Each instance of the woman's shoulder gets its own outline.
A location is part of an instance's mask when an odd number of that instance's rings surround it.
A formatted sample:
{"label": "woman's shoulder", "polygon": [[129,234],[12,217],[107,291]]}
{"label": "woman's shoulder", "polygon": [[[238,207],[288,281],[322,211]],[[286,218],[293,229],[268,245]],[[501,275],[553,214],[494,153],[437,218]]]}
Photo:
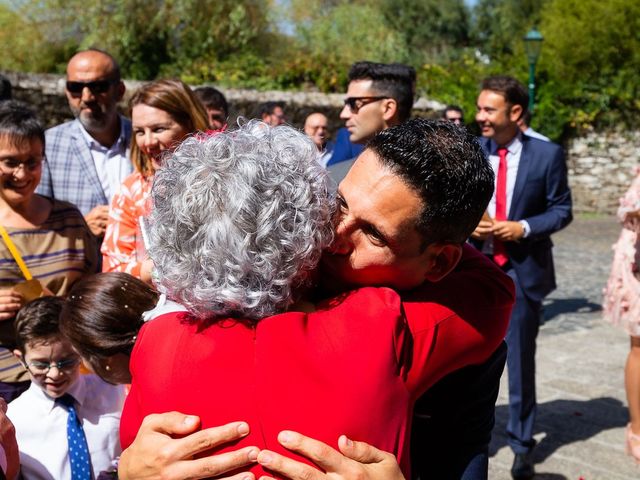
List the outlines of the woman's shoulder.
{"label": "woman's shoulder", "polygon": [[402,304],[400,295],[393,289],[385,287],[364,287],[349,291],[323,301],[318,304],[318,310],[339,309],[346,312],[353,312],[359,315],[380,315],[386,313],[393,315],[399,315],[402,310]]}
{"label": "woman's shoulder", "polygon": [[69,202],[38,195],[41,199],[50,203],[51,207],[49,215],[45,223],[47,224],[58,223],[78,223],[76,222],[84,223],[84,217],[78,208],[73,204]]}

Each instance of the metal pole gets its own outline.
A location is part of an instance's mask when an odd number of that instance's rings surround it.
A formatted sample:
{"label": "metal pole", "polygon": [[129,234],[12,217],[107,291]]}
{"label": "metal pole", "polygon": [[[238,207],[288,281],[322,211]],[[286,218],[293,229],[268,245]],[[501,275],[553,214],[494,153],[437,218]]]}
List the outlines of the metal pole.
{"label": "metal pole", "polygon": [[529,88],[529,100],[528,109],[530,113],[533,113],[535,101],[534,102],[535,88],[535,70],[536,62],[529,62],[529,82],[528,86]]}

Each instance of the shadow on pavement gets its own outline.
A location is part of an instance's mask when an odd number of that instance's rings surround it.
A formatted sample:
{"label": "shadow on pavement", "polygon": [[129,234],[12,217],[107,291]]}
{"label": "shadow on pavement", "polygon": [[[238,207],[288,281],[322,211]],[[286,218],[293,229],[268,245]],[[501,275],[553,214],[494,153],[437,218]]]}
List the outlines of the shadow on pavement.
{"label": "shadow on pavement", "polygon": [[545,301],[543,309],[544,320],[545,322],[551,320],[560,315],[568,313],[589,313],[601,311],[603,307],[599,304],[591,302],[586,298],[579,298],[557,299],[552,298]]}
{"label": "shadow on pavement", "polygon": [[[626,406],[616,399],[609,397],[602,397],[583,401],[579,400],[555,400],[538,405],[538,413],[536,423],[536,434],[546,433],[545,437],[536,447],[534,454],[535,463],[541,463],[562,446],[588,439],[605,430],[623,427],[628,421],[628,412]],[[489,451],[491,457],[499,450],[507,445],[507,439],[505,431],[508,417],[508,405],[501,405],[496,408],[496,423]],[[546,477],[540,476],[538,478],[559,479],[565,478],[554,474],[546,474],[554,476]]]}

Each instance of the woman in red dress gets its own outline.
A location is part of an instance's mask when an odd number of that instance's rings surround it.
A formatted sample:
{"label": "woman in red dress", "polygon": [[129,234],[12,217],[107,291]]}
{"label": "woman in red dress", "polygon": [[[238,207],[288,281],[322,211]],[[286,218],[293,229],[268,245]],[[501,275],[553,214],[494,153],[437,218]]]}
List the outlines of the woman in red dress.
{"label": "woman in red dress", "polygon": [[[132,388],[122,416],[121,433],[123,449],[131,443],[145,415],[176,410],[198,415],[204,428],[242,419],[250,424],[252,432],[235,446],[252,445],[293,456],[277,443],[277,434],[284,429],[296,430],[334,446],[342,433],[395,454],[407,474],[409,426],[414,400],[439,378],[468,361],[465,350],[454,350],[461,357],[429,362],[439,326],[455,316],[448,309],[431,305],[430,309],[410,308],[410,319],[405,318],[400,298],[392,289],[364,288],[314,304],[293,304],[295,295],[302,293],[322,251],[331,241],[330,221],[332,202],[324,172],[315,161],[316,149],[308,139],[289,127],[270,128],[261,123],[250,123],[240,129],[200,141],[193,139],[182,144],[157,174],[152,194],[155,207],[150,219],[150,254],[155,264],[158,288],[177,304],[166,309],[142,328],[131,356]],[[251,469],[257,476],[265,473],[259,465]]]}

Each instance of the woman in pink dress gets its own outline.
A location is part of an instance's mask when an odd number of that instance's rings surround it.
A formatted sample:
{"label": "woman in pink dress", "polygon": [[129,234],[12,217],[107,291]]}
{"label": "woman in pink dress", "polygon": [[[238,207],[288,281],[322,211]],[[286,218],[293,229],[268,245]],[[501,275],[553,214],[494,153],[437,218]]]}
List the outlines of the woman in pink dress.
{"label": "woman in pink dress", "polygon": [[636,171],[636,176],[626,194],[620,200],[618,215],[623,227],[619,239],[613,246],[614,256],[610,276],[605,291],[603,306],[605,319],[625,329],[630,336],[630,349],[625,368],[625,383],[630,419],[626,432],[626,443],[627,451],[636,461],[640,463],[640,264],[639,259],[640,253],[638,247],[640,227],[640,166]]}
{"label": "woman in pink dress", "polygon": [[131,145],[131,157],[135,172],[125,179],[119,190],[111,201],[108,224],[101,250],[103,255],[103,271],[118,271],[128,273],[150,284],[152,263],[146,256],[139,219],[148,213],[147,203],[155,170],[160,166],[163,152],[172,150],[189,134],[208,129],[208,120],[204,108],[190,88],[179,80],[169,80],[165,79],[148,83],[139,88],[130,100],[133,133]]}

